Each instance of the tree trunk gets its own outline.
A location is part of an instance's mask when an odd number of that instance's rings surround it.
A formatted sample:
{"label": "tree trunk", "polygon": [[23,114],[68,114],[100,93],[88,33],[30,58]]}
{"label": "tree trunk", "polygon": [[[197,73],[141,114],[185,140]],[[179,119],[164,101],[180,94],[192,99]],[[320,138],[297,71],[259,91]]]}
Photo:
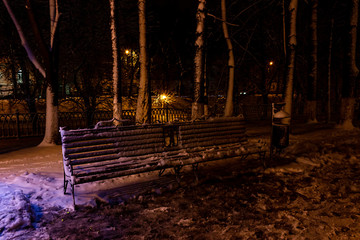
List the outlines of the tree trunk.
{"label": "tree trunk", "polygon": [[[50,48],[45,54],[45,49],[43,54],[45,55],[47,69],[46,70],[47,89],[46,92],[46,120],[45,135],[40,145],[41,146],[52,145],[56,144],[59,136],[58,113],[58,96],[57,92],[58,90],[57,61],[58,56],[54,50],[55,39],[57,24],[59,16],[57,0],[49,0],[50,24]],[[40,35],[37,36],[40,38]]]}
{"label": "tree trunk", "polygon": [[25,49],[30,60],[33,64],[47,81],[46,112],[46,120],[45,135],[41,145],[55,144],[58,136],[58,118],[57,83],[57,77],[55,65],[57,61],[54,61],[52,51],[53,53],[54,42],[59,16],[57,0],[49,0],[50,24],[50,48],[46,47],[44,40],[41,36],[39,29],[36,23],[34,15],[29,0],[26,0],[26,7],[31,25],[33,31],[39,47],[39,51],[43,57],[45,68],[42,65],[37,59],[28,42],[19,23],[18,22],[7,1],[8,0],[3,0],[3,1],[20,37],[22,45]]}
{"label": "tree trunk", "polygon": [[311,26],[310,24],[312,41],[311,40],[312,45],[311,60],[311,70],[309,76],[309,77],[310,86],[312,86],[311,91],[311,95],[310,93],[308,104],[307,102],[309,116],[308,117],[309,122],[317,122],[317,93],[318,71],[318,48],[317,25],[317,16],[318,0],[312,0],[312,5]]}
{"label": "tree trunk", "polygon": [[50,86],[48,85],[46,92],[46,121],[45,134],[40,146],[45,146],[52,145],[56,144],[56,141],[58,137],[58,107],[56,102],[57,102],[55,95]]}
{"label": "tree trunk", "polygon": [[296,47],[297,43],[296,34],[296,22],[297,14],[298,0],[291,0],[289,7],[290,15],[290,23],[289,44],[290,56],[289,63],[287,69],[287,84],[285,94],[285,112],[290,113],[290,117],[285,119],[285,123],[290,124],[291,118],[292,107],[293,87],[294,75],[295,65]]}
{"label": "tree trunk", "polygon": [[343,84],[342,98],[341,109],[341,119],[340,126],[341,128],[350,130],[354,128],[352,121],[354,116],[355,97],[355,93],[354,89],[356,80],[358,76],[359,70],[356,65],[356,52],[357,34],[358,14],[359,0],[352,0],[350,7],[351,11],[350,20],[349,43],[349,47],[346,61],[347,65],[345,68],[345,74]]}
{"label": "tree trunk", "polygon": [[331,69],[332,53],[333,35],[334,22],[334,18],[332,18],[331,21],[331,29],[329,41],[328,60],[328,89],[327,98],[328,96],[327,103],[327,109],[328,113],[327,120],[329,123],[331,120]]}
{"label": "tree trunk", "polygon": [[226,4],[225,0],[221,0],[222,21],[222,25],[224,37],[226,41],[228,49],[228,55],[229,53],[228,59],[229,77],[228,82],[228,86],[224,116],[227,117],[232,116],[234,107],[233,105],[234,83],[234,69],[235,65],[234,58],[233,49],[230,37],[229,36],[226,20]]}
{"label": "tree trunk", "polygon": [[203,54],[204,44],[204,36],[205,18],[205,14],[206,0],[198,0],[198,7],[196,15],[197,21],[196,36],[195,45],[196,51],[195,49],[194,68],[194,98],[192,106],[192,120],[201,118],[204,114],[203,91],[204,83],[203,85],[204,79],[204,58]]}
{"label": "tree trunk", "polygon": [[285,0],[282,0],[282,16],[283,30],[282,28],[283,32],[283,42],[284,58],[286,62],[287,49],[286,46],[286,18],[285,11],[286,13],[285,8]]}
{"label": "tree trunk", "polygon": [[[121,70],[120,66],[121,60],[119,50],[119,41],[117,35],[117,28],[116,19],[117,19],[116,15],[117,7],[116,0],[109,0],[110,6],[110,24],[111,36],[112,46],[113,68],[113,118],[118,119],[118,120],[122,119],[122,102],[121,81],[120,77],[121,75]],[[121,123],[115,120],[114,123],[115,125],[119,125]]]}
{"label": "tree trunk", "polygon": [[147,68],[146,35],[146,25],[145,4],[145,0],[138,0],[139,22],[139,40],[140,52],[139,56],[140,68],[140,82],[137,102],[136,117],[136,122],[141,124],[144,123],[151,123],[151,117],[149,117],[149,112],[151,112],[151,108],[150,104],[151,104],[149,93],[150,88],[149,84]]}

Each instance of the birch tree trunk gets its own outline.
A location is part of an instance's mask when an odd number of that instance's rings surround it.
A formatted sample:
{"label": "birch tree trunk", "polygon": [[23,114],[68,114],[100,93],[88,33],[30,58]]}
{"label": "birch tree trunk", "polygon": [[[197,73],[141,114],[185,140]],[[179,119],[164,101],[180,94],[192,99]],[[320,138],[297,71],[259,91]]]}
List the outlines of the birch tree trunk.
{"label": "birch tree trunk", "polygon": [[309,122],[317,122],[317,93],[318,71],[318,47],[317,24],[317,16],[318,0],[312,0],[312,4],[311,25],[310,24],[311,32],[312,42],[311,63],[311,71],[309,75],[309,79],[312,86],[310,99],[309,100],[307,104],[309,117],[308,115],[308,118]]}
{"label": "birch tree trunk", "polygon": [[46,126],[44,138],[40,144],[40,146],[54,145],[55,144],[58,137],[58,109],[57,100],[54,92],[51,87],[51,86],[48,85],[46,91]]}
{"label": "birch tree trunk", "polygon": [[357,79],[359,72],[359,70],[356,65],[356,50],[357,36],[358,14],[359,0],[352,0],[350,7],[351,11],[350,20],[349,43],[349,48],[347,56],[347,65],[345,68],[346,73],[345,74],[343,82],[343,89],[341,107],[341,118],[340,127],[347,130],[350,130],[354,128],[352,121],[354,116],[355,97],[355,93],[354,89]]}
{"label": "birch tree trunk", "polygon": [[58,98],[57,94],[58,86],[57,75],[55,72],[57,61],[56,57],[54,54],[54,44],[57,27],[58,20],[60,15],[58,9],[58,4],[57,0],[49,0],[50,24],[50,47],[48,51],[47,56],[48,56],[46,66],[47,66],[46,73],[47,82],[46,99],[46,119],[45,134],[43,139],[39,146],[53,145],[57,142],[59,135],[58,112]]}
{"label": "birch tree trunk", "polygon": [[196,15],[197,22],[196,35],[195,45],[196,51],[195,49],[194,68],[194,100],[192,104],[192,120],[201,118],[204,114],[203,92],[204,72],[204,58],[203,54],[204,44],[204,36],[205,18],[206,0],[198,0],[198,7]]}
{"label": "birch tree trunk", "polygon": [[22,29],[10,7],[7,0],[2,0],[18,32],[22,45],[26,51],[31,62],[46,80],[47,84],[46,97],[46,118],[45,135],[42,142],[41,141],[40,146],[56,144],[58,137],[58,101],[56,91],[57,93],[57,74],[55,73],[54,58],[53,51],[55,35],[59,16],[57,0],[49,0],[50,30],[50,48],[47,47],[41,35],[37,25],[31,8],[30,1],[26,0],[26,7],[34,34],[38,42],[39,50],[42,56],[46,67],[44,67],[36,57],[29,44]]}
{"label": "birch tree trunk", "polygon": [[[117,35],[117,25],[116,21],[117,19],[116,15],[117,7],[116,0],[109,0],[110,6],[110,22],[111,38],[112,46],[113,68],[113,118],[118,119],[118,120],[122,119],[122,102],[121,81],[120,77],[121,75],[121,71],[120,64],[121,62],[119,50],[119,41]],[[114,125],[120,125],[120,122],[114,121]]]}
{"label": "birch tree trunk", "polygon": [[145,0],[138,0],[139,22],[139,40],[140,52],[139,56],[140,68],[140,82],[137,102],[136,117],[136,123],[151,123],[151,116],[149,112],[151,113],[151,108],[150,103],[151,105],[149,90],[150,92],[150,86],[148,78],[147,66],[146,45],[146,29]]}
{"label": "birch tree trunk", "polygon": [[228,49],[228,55],[229,53],[228,59],[229,77],[228,82],[228,86],[224,116],[227,117],[232,116],[234,107],[233,108],[234,81],[234,69],[235,65],[234,58],[232,43],[230,38],[229,35],[226,20],[227,22],[226,15],[226,4],[225,0],[221,0],[222,23],[222,25],[224,37],[226,41]]}
{"label": "birch tree trunk", "polygon": [[289,7],[290,17],[290,31],[288,39],[289,39],[289,48],[290,52],[289,63],[287,69],[287,84],[285,94],[285,110],[289,115],[290,113],[290,118],[285,118],[285,123],[290,124],[291,119],[292,105],[293,89],[294,73],[295,65],[296,47],[297,43],[296,34],[296,22],[297,14],[298,0],[291,0]]}

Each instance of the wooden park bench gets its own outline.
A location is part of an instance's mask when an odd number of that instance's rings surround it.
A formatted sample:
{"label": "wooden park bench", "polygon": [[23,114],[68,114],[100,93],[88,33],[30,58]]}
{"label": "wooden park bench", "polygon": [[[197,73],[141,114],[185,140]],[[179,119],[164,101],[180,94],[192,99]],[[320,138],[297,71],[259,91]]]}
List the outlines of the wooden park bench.
{"label": "wooden park bench", "polygon": [[252,154],[258,154],[263,161],[266,153],[264,144],[249,143],[245,131],[245,125],[242,117],[232,117],[228,118],[218,118],[205,121],[200,121],[181,123],[122,126],[110,126],[102,127],[100,123],[91,129],[66,130],[60,127],[64,170],[64,193],[66,193],[67,185],[70,183],[74,206],[75,208],[75,196],[74,187],[79,184],[112,178],[159,170],[159,176],[168,168],[173,168],[176,174],[177,180],[183,166],[190,165],[197,171],[198,163],[223,159],[243,159]]}

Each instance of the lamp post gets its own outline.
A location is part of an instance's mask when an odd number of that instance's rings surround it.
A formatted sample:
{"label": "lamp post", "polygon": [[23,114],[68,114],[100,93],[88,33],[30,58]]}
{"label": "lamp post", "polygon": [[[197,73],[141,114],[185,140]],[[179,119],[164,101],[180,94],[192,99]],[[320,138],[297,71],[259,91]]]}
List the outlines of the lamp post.
{"label": "lamp post", "polygon": [[168,109],[163,107],[167,106],[165,105],[168,98],[169,97],[165,94],[161,94],[160,96],[160,100],[162,105],[162,109],[165,110],[165,119],[167,123],[168,121]]}

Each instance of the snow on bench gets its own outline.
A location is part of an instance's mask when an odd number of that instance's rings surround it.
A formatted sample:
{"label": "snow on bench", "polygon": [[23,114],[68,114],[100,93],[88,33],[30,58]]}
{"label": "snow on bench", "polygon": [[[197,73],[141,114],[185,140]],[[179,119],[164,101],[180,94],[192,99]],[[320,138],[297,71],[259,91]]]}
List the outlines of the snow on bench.
{"label": "snow on bench", "polygon": [[123,126],[97,127],[90,129],[67,130],[60,128],[62,143],[62,148],[64,172],[64,193],[66,193],[67,185],[70,184],[72,193],[73,201],[75,207],[75,197],[74,186],[79,184],[158,170],[160,175],[168,168],[173,168],[178,179],[181,168],[186,165],[192,165],[195,171],[201,162],[211,161],[230,158],[235,159],[245,159],[248,155],[257,153],[262,160],[266,152],[264,145],[252,144],[247,141],[243,117],[231,117],[229,118],[219,118],[203,121],[184,123]]}

